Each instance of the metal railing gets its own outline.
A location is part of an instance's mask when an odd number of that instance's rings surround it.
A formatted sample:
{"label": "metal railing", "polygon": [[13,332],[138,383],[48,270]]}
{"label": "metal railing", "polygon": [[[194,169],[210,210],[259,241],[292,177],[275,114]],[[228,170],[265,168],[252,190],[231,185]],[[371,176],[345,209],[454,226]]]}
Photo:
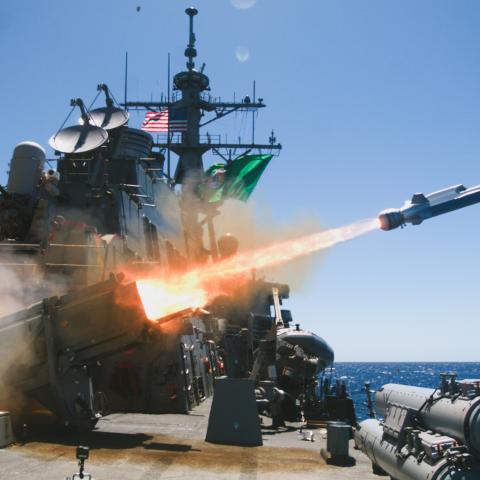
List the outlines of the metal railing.
{"label": "metal railing", "polygon": [[[183,143],[182,133],[162,133],[156,135],[156,143],[161,144],[170,144],[174,145]],[[221,144],[221,135],[217,134],[212,135],[210,134],[203,134],[199,136],[199,143],[215,145]]]}

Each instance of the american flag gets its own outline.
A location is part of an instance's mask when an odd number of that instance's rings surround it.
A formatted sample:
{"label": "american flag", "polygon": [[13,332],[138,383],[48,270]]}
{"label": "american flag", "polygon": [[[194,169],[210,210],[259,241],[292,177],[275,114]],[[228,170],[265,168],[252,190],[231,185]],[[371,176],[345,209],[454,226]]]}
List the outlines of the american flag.
{"label": "american flag", "polygon": [[153,111],[146,112],[145,118],[141,125],[141,129],[150,132],[187,131],[187,108],[171,108],[171,109],[164,109],[159,112],[151,112]]}

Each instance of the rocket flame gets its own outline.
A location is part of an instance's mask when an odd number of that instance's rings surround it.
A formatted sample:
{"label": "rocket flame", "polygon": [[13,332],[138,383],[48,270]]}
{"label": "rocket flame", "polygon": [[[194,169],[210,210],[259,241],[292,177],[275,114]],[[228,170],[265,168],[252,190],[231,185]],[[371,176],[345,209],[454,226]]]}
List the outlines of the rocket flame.
{"label": "rocket flame", "polygon": [[337,244],[350,240],[380,228],[378,219],[369,219],[338,228],[328,230],[286,241],[277,242],[251,251],[241,253],[215,263],[195,268],[185,273],[167,279],[158,278],[137,280],[137,286],[147,317],[153,320],[186,308],[198,308],[205,305],[222,291],[218,280],[232,280],[254,269],[261,269],[280,265],[301,257],[332,247]]}
{"label": "rocket flame", "polygon": [[207,303],[208,299],[207,291],[201,287],[193,278],[186,278],[183,276],[167,281],[153,278],[140,280],[136,281],[137,288],[147,317],[152,320],[189,308],[199,308],[203,306]]}

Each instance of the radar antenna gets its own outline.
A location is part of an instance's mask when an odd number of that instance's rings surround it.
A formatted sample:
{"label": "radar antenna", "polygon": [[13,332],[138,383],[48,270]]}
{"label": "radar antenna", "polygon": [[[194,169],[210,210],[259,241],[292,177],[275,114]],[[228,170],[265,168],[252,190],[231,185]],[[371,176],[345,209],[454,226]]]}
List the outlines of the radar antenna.
{"label": "radar antenna", "polygon": [[195,64],[193,59],[197,56],[197,52],[195,48],[195,43],[196,39],[193,30],[193,17],[198,14],[198,10],[194,7],[190,7],[185,10],[185,12],[189,17],[189,42],[185,51],[185,56],[188,58],[187,67],[190,72],[194,69]]}

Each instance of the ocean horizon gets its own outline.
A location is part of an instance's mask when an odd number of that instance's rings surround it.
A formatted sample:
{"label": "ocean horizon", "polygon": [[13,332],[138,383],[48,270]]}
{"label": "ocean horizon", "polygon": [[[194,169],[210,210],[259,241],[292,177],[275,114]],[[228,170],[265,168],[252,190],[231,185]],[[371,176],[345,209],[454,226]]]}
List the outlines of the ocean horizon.
{"label": "ocean horizon", "polygon": [[480,378],[480,362],[419,362],[411,361],[405,362],[398,361],[394,362],[335,362],[332,366],[332,373],[329,368],[322,377],[342,378],[346,381],[347,389],[355,404],[356,413],[359,420],[368,419],[368,410],[365,404],[367,398],[364,385],[367,381],[370,385],[370,390],[377,390],[386,383],[394,383],[431,388],[436,388],[440,382],[440,374],[446,372],[453,372],[457,374],[458,379]]}

